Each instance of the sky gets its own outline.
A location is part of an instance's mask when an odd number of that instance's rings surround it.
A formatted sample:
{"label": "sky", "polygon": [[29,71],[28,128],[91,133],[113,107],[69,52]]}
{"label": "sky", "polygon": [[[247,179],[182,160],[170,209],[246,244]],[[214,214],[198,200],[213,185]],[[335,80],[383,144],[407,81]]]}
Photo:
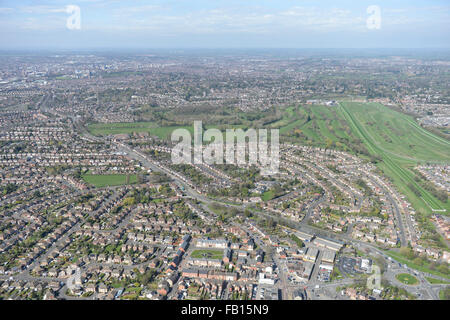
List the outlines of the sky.
{"label": "sky", "polygon": [[356,1],[298,0],[70,0],[0,0],[0,49],[98,49],[105,48],[128,49],[163,48],[450,48],[450,0],[444,0],[362,0]]}

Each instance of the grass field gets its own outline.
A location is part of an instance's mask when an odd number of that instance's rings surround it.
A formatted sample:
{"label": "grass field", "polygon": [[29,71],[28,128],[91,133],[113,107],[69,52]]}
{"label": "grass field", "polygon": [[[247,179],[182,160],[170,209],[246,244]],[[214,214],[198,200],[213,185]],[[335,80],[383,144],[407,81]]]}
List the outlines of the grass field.
{"label": "grass field", "polygon": [[325,147],[329,141],[333,143],[342,149],[350,151],[349,144],[357,138],[352,131],[347,129],[348,126],[343,115],[338,113],[338,109],[336,106],[332,107],[320,105],[308,106],[304,106],[290,107],[284,110],[282,114],[282,119],[271,124],[270,128],[276,128],[280,130],[280,134],[284,139],[289,141],[292,137],[303,144]]}
{"label": "grass field", "polygon": [[423,187],[424,180],[415,181],[416,175],[412,170],[419,163],[450,163],[450,142],[441,137],[433,134],[419,126],[412,117],[398,112],[377,103],[340,102],[339,106],[324,106],[318,105],[292,106],[279,111],[283,118],[270,124],[270,128],[278,128],[283,141],[323,147],[336,147],[345,151],[369,153],[373,157],[380,159],[377,165],[393,182],[401,193],[405,194],[415,209],[425,214],[429,214],[434,210],[450,210],[450,201],[443,203]]}
{"label": "grass field", "polygon": [[274,192],[271,190],[264,192],[261,197],[262,200],[264,201],[268,201],[272,200],[275,196]]}
{"label": "grass field", "polygon": [[450,288],[448,285],[447,287],[441,290],[440,290],[439,294],[439,298],[442,300],[450,300],[449,295],[450,297]]}
{"label": "grass field", "polygon": [[110,135],[117,134],[130,134],[134,132],[146,132],[152,135],[157,136],[162,139],[170,139],[170,136],[173,131],[178,128],[183,128],[188,129],[193,135],[193,127],[183,126],[168,126],[158,127],[155,122],[137,122],[133,123],[97,123],[89,124],[87,128],[91,134],[98,136]]}
{"label": "grass field", "polygon": [[[121,185],[125,185],[126,183],[126,175],[124,174],[109,174],[105,175],[91,174],[86,174],[82,176],[83,180],[90,184],[95,186],[96,187],[116,186]],[[135,175],[130,175],[130,179],[128,183],[133,184],[137,182],[137,176]]]}
{"label": "grass field", "polygon": [[419,282],[417,278],[407,273],[396,274],[396,279],[401,282],[408,285],[415,285]]}
{"label": "grass field", "polygon": [[191,255],[192,258],[202,258],[217,259],[221,260],[223,257],[223,250],[205,249],[201,249],[197,250],[194,250]]}
{"label": "grass field", "polygon": [[[337,107],[317,106],[291,106],[280,111],[282,118],[264,127],[279,129],[282,136],[286,139],[292,136],[293,131],[297,130],[296,135],[301,134],[301,143],[325,147],[328,139],[336,144],[340,144],[345,149],[349,141],[356,139],[350,130],[345,130],[345,119],[342,115],[337,114]],[[87,128],[91,134],[99,136],[118,134],[130,134],[134,132],[146,132],[164,139],[170,138],[172,131],[178,128],[187,128],[193,137],[193,125],[189,126],[159,126],[157,122],[136,122],[134,123],[93,123],[88,125]],[[231,128],[237,129],[238,128],[247,129],[246,124],[225,124],[221,122],[220,124],[203,124],[203,129],[217,128],[225,134],[225,130]],[[244,123],[251,123],[246,113],[239,113],[239,119]],[[350,147],[346,149],[350,152]]]}
{"label": "grass field", "polygon": [[426,277],[426,280],[431,284],[450,284],[450,282],[448,281],[444,281],[442,280],[429,277]]}
{"label": "grass field", "polygon": [[[118,134],[128,134],[146,132],[150,135],[157,136],[161,139],[170,140],[171,135],[174,130],[182,128],[188,130],[193,138],[194,133],[193,122],[191,126],[160,126],[155,122],[136,122],[134,123],[92,123],[87,126],[88,131],[93,135],[102,136]],[[224,140],[225,138],[225,129],[232,129],[245,128],[241,125],[203,125],[204,130],[211,128],[217,128],[222,131]]]}
{"label": "grass field", "polygon": [[[450,142],[429,132],[417,125],[411,117],[397,112],[377,103],[370,103],[366,104],[358,103],[344,102],[340,104],[339,110],[351,125],[352,129],[362,140],[371,154],[378,156],[382,160],[378,165],[393,181],[400,191],[405,194],[416,209],[428,214],[432,210],[450,210],[450,202],[443,203],[426,190],[414,179],[415,175],[411,169],[419,163],[450,163]],[[420,192],[420,196],[415,194],[407,185],[412,185]]]}

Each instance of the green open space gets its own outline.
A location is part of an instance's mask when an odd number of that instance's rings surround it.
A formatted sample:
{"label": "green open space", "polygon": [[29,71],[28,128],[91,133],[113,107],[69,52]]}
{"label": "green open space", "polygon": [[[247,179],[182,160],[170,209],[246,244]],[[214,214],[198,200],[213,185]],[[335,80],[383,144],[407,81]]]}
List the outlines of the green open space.
{"label": "green open space", "polygon": [[261,197],[262,200],[264,201],[268,201],[272,200],[275,196],[275,194],[273,190],[269,190],[265,192],[264,192]]}
{"label": "green open space", "polygon": [[450,203],[441,201],[424,188],[422,183],[415,178],[415,174],[412,170],[416,165],[426,163],[450,163],[450,142],[427,131],[419,126],[412,117],[395,111],[377,103],[367,103],[341,102],[339,109],[355,132],[365,144],[369,152],[380,159],[378,166],[393,182],[401,192],[405,194],[416,210],[427,213],[437,210],[444,214],[450,207]]}
{"label": "green open space", "polygon": [[401,282],[408,285],[415,285],[419,282],[417,278],[407,273],[396,274],[396,279]]}
{"label": "green open space", "polygon": [[338,112],[337,106],[314,105],[300,105],[296,107],[289,107],[281,112],[282,118],[274,123],[270,124],[270,127],[279,129],[282,140],[295,143],[299,142],[303,144],[324,147],[336,147],[343,150],[352,151],[351,145],[356,143],[357,138],[349,128],[343,115]]}
{"label": "green open space", "polygon": [[444,289],[440,290],[439,294],[439,298],[442,300],[450,300],[450,286],[446,286]]}
{"label": "green open space", "polygon": [[[114,186],[123,185],[127,184],[127,175],[125,174],[84,174],[82,176],[83,180],[92,185],[96,187],[101,187]],[[135,184],[137,181],[137,176],[134,174],[129,174],[129,184]]]}
{"label": "green open space", "polygon": [[450,281],[445,281],[443,280],[430,277],[426,277],[426,280],[431,284],[450,284]]}
{"label": "green open space", "polygon": [[202,258],[217,259],[221,260],[223,257],[223,250],[205,249],[197,249],[199,250],[195,250],[191,253],[191,257],[194,258]]}
{"label": "green open space", "polygon": [[160,126],[155,122],[135,122],[133,123],[92,123],[87,126],[87,128],[91,134],[98,136],[112,135],[117,134],[128,134],[145,132],[151,135],[157,136],[162,139],[166,139],[170,138],[171,133],[176,129],[180,128],[184,128],[188,130],[193,134],[193,127],[183,126]]}
{"label": "green open space", "polygon": [[[193,138],[194,131],[193,124],[189,126],[185,125],[177,125],[161,126],[156,122],[149,121],[151,122],[118,123],[92,123],[87,126],[88,131],[92,134],[98,136],[103,136],[119,134],[129,134],[145,132],[152,136],[156,136],[164,140],[169,140],[173,131],[177,129],[187,129]],[[247,129],[242,125],[218,125],[208,124],[210,125],[203,124],[203,131],[212,128],[216,128],[222,131],[223,135],[224,140],[226,132],[225,127],[228,129]]]}
{"label": "green open space", "polygon": [[450,162],[450,141],[432,133],[419,126],[413,117],[399,112],[377,103],[340,102],[338,106],[313,105],[291,106],[278,111],[278,120],[270,123],[268,127],[279,129],[281,141],[328,148],[335,148],[354,153],[371,160],[388,176],[401,193],[405,194],[415,209],[421,213],[427,215],[433,212],[448,213],[450,206],[450,201],[441,198],[434,192],[426,187],[427,181],[423,179],[414,172],[414,168],[419,164],[433,163],[438,164],[446,164]]}

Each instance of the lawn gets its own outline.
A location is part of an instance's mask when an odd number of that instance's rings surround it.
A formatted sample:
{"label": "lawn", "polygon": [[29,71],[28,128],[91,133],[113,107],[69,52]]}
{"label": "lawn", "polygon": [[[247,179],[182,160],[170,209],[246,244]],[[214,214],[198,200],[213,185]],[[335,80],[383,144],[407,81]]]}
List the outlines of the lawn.
{"label": "lawn", "polygon": [[448,281],[446,281],[442,280],[429,277],[426,277],[426,280],[431,284],[450,284],[450,282]]}
{"label": "lawn", "polygon": [[[82,176],[83,180],[90,184],[95,186],[96,187],[116,186],[121,185],[125,185],[126,183],[126,175],[124,174],[107,174],[103,175],[97,174],[86,174]],[[135,174],[131,174],[133,175],[130,175],[129,183],[134,185],[137,181],[137,177]]]}
{"label": "lawn", "polygon": [[401,282],[408,285],[415,285],[419,282],[417,278],[407,273],[396,274],[396,279]]}
{"label": "lawn", "polygon": [[272,200],[275,196],[274,192],[271,190],[264,192],[261,197],[262,200],[264,201],[268,201]]}
{"label": "lawn", "polygon": [[440,290],[439,294],[439,298],[442,300],[450,300],[450,288],[448,285],[447,287],[441,290]]}
{"label": "lawn", "polygon": [[197,250],[194,250],[191,255],[192,258],[203,258],[216,259],[221,260],[223,257],[223,250],[205,249],[201,249]]}
{"label": "lawn", "polygon": [[228,207],[215,202],[208,205],[209,210],[210,209],[215,213],[218,215],[225,215],[229,213],[230,213],[231,210]]}
{"label": "lawn", "polygon": [[152,135],[157,136],[162,139],[169,139],[172,132],[176,129],[180,128],[184,128],[188,130],[193,134],[193,126],[158,126],[158,124],[154,122],[135,122],[133,123],[97,123],[89,124],[87,128],[90,133],[94,135],[99,136],[119,134],[130,134],[136,132],[146,132]]}

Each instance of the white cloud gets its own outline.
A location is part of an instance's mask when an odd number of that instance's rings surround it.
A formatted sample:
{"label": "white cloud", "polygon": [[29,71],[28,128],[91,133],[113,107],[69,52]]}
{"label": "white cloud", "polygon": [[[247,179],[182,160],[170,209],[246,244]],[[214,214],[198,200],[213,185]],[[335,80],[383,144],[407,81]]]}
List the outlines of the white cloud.
{"label": "white cloud", "polygon": [[[357,12],[339,8],[328,8],[301,6],[293,6],[287,9],[274,10],[262,7],[218,8],[179,13],[172,11],[169,7],[154,5],[136,5],[125,7],[105,7],[98,11],[97,16],[91,13],[91,20],[83,20],[83,29],[93,31],[119,31],[152,32],[161,35],[196,34],[211,34],[238,33],[275,35],[273,34],[312,32],[322,33],[335,32],[367,32],[366,21],[368,16],[364,9]],[[449,12],[439,13],[442,8],[430,7],[423,10],[421,15],[411,13],[413,9],[417,12],[417,8],[388,9],[382,9],[382,28],[392,26],[405,26],[444,21]],[[37,15],[25,25],[34,28],[41,28],[47,30],[64,28],[64,24],[59,21],[66,18],[65,6],[60,7],[40,5],[19,7],[19,12]],[[52,19],[44,19],[38,15],[52,15]],[[91,2],[104,4],[102,0],[90,1]],[[437,13],[432,16],[431,12]],[[54,23],[55,19],[59,23]]]}
{"label": "white cloud", "polygon": [[157,10],[162,8],[161,6],[157,5],[145,5],[141,6],[137,6],[129,7],[117,8],[113,10],[113,14],[116,15],[122,15],[145,14],[154,12]]}
{"label": "white cloud", "polygon": [[1,7],[0,8],[0,14],[3,14],[10,13],[14,12],[14,9],[13,8]]}
{"label": "white cloud", "polygon": [[66,6],[61,6],[59,7],[55,6],[40,5],[36,6],[23,6],[19,8],[20,12],[30,14],[44,14],[59,13],[66,12]]}
{"label": "white cloud", "polygon": [[[288,10],[276,12],[265,10],[258,10],[251,12],[240,11],[228,9],[221,9],[205,10],[187,13],[183,15],[171,15],[151,12],[157,8],[150,7],[148,19],[136,18],[131,18],[124,21],[122,15],[114,14],[114,23],[98,25],[104,30],[110,28],[116,30],[159,30],[166,33],[204,33],[243,32],[268,33],[283,32],[287,27],[291,31],[299,30],[334,31],[345,28],[365,27],[365,17],[352,15],[350,11],[333,8],[325,10],[313,7],[293,7]],[[128,8],[127,14],[134,11],[139,12],[136,8]]]}

